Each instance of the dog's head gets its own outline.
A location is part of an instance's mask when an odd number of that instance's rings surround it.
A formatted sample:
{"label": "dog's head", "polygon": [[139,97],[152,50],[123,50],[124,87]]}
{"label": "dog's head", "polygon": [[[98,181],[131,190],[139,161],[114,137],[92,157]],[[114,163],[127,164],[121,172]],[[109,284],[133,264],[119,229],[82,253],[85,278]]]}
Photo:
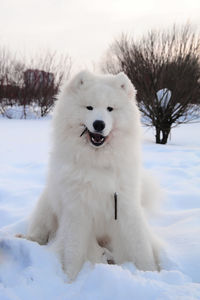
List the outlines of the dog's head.
{"label": "dog's head", "polygon": [[137,124],[139,115],[135,100],[136,91],[129,79],[124,73],[120,73],[117,75],[106,75],[96,76],[86,71],[82,71],[72,79],[65,89],[62,96],[63,103],[65,103],[65,109],[64,106],[61,110],[68,111],[66,118],[72,129],[73,128],[77,127],[77,132],[82,140],[89,145],[97,149],[103,147],[107,144],[111,143],[112,139],[118,134],[116,133],[126,134],[133,129],[133,124]]}

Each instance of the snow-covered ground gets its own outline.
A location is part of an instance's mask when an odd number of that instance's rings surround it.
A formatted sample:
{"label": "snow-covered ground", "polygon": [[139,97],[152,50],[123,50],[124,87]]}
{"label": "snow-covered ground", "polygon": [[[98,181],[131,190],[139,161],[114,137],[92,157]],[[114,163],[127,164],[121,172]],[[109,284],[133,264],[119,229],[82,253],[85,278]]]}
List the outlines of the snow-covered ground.
{"label": "snow-covered ground", "polygon": [[100,264],[93,266],[89,263],[85,264],[77,279],[72,283],[67,283],[67,279],[60,266],[54,254],[50,253],[47,246],[40,246],[36,243],[13,237],[17,233],[25,233],[27,226],[27,219],[44,185],[47,168],[48,154],[50,147],[50,120],[14,120],[0,119],[0,229],[0,300],[57,300],[108,300],[159,300],[171,299],[189,300],[200,299],[200,124],[183,125],[173,130],[171,139],[168,145],[156,145],[151,131],[144,130],[143,158],[145,166],[152,171],[159,180],[165,192],[165,196],[162,201],[160,213],[151,220],[152,225],[165,242],[165,251],[162,258],[163,271],[159,272],[144,272],[136,270],[133,264],[127,263],[122,266]]}

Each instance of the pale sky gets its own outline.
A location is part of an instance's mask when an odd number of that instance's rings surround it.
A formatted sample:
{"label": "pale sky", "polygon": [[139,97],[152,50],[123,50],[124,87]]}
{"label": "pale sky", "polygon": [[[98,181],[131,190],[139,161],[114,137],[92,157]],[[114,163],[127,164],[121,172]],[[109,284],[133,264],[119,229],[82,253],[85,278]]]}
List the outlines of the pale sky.
{"label": "pale sky", "polygon": [[200,0],[138,0],[82,0],[0,0],[0,45],[6,46],[12,50],[28,55],[33,52],[43,51],[47,49],[70,55],[76,68],[86,67],[99,61],[109,46],[122,32],[138,36],[144,34],[151,29],[161,29],[166,28],[174,24],[184,24],[189,21],[200,31]]}

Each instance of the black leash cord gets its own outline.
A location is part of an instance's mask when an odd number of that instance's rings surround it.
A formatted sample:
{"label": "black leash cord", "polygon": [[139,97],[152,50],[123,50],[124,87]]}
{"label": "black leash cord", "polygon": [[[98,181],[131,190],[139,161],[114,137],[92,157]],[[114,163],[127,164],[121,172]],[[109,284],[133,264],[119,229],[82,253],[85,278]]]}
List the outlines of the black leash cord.
{"label": "black leash cord", "polygon": [[114,208],[115,206],[114,215],[115,213],[114,219],[117,220],[117,193],[114,193]]}
{"label": "black leash cord", "polygon": [[81,134],[80,136],[81,138],[86,131],[87,131],[87,127],[85,127],[85,128]]}

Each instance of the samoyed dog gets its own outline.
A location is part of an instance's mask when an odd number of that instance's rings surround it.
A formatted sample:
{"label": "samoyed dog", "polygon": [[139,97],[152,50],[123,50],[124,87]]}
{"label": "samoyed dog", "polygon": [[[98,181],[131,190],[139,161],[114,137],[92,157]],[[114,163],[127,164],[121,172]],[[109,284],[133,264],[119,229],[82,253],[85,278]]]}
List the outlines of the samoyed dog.
{"label": "samoyed dog", "polygon": [[144,178],[141,163],[141,132],[140,117],[136,102],[136,92],[131,82],[125,74],[96,76],[86,71],[82,71],[71,80],[64,88],[56,104],[53,121],[53,141],[46,186],[31,218],[27,238],[40,244],[49,244],[58,256],[69,279],[73,280],[80,270],[85,260],[94,263],[109,263],[120,264],[126,262],[133,262],[138,269],[144,270],[159,270],[160,266],[159,257],[160,248],[159,241],[150,228],[142,203],[150,203],[154,194],[150,186]]}

